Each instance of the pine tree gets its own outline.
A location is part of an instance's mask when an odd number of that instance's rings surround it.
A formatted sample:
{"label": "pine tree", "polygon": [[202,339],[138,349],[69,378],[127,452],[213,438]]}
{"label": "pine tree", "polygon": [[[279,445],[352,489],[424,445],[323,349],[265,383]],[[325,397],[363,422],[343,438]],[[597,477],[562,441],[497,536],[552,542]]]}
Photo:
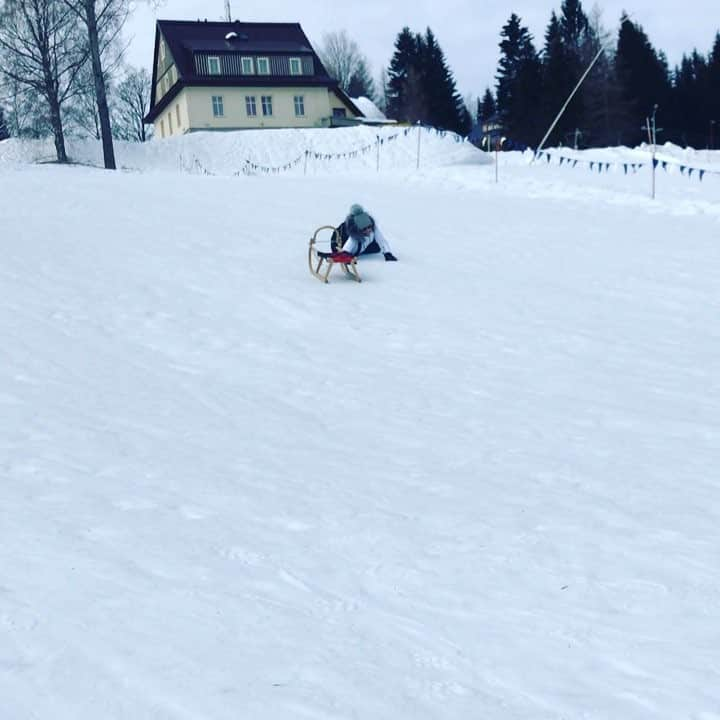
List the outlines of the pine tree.
{"label": "pine tree", "polygon": [[364,57],[358,61],[357,67],[350,77],[348,84],[347,91],[350,96],[356,98],[361,97],[365,97],[373,101],[376,101],[376,96],[374,83]]}
{"label": "pine tree", "polygon": [[469,131],[469,117],[463,101],[457,92],[455,82],[445,60],[444,54],[430,28],[427,29],[421,45],[421,62],[424,96],[427,102],[426,108],[427,114],[423,121],[437,128],[450,130],[463,134]]}
{"label": "pine tree", "polygon": [[707,77],[708,87],[708,96],[710,100],[708,126],[709,130],[708,143],[708,147],[711,149],[717,148],[720,143],[720,31],[715,36],[714,44],[708,59],[708,73]]}
{"label": "pine tree", "polygon": [[583,84],[584,116],[583,120],[586,131],[584,140],[586,145],[597,146],[605,146],[617,144],[618,140],[617,128],[619,117],[620,94],[614,66],[612,53],[605,49],[609,47],[611,35],[602,26],[600,10],[595,7],[589,19],[589,29],[585,47],[587,62],[596,61]]}
{"label": "pine tree", "polygon": [[581,0],[563,0],[561,7],[561,15],[559,23],[560,34],[562,42],[570,57],[580,58],[584,44],[590,28],[588,18],[583,9]]}
{"label": "pine tree", "polygon": [[507,136],[515,143],[534,145],[539,142],[541,122],[539,110],[542,88],[542,66],[528,29],[522,25],[519,17],[513,13],[501,32],[501,57],[498,70],[496,98],[498,110]]}
{"label": "pine tree", "polygon": [[641,26],[622,16],[615,60],[615,70],[619,84],[622,113],[619,131],[622,142],[634,144],[645,139],[642,128],[647,117],[651,115],[655,105],[663,108],[664,112],[668,112],[671,93],[670,79],[666,61],[663,55],[656,52]]}
{"label": "pine tree", "polygon": [[711,110],[712,100],[709,96],[710,74],[707,60],[695,50],[690,56],[684,55],[679,68],[675,69],[671,107],[671,126],[668,138],[682,144],[700,148],[710,141],[707,130],[711,119]]}
{"label": "pine tree", "polygon": [[497,109],[495,99],[490,88],[486,88],[485,92],[482,99],[478,104],[478,122],[482,123],[486,123],[493,119],[497,112]]}
{"label": "pine tree", "polygon": [[421,46],[421,38],[413,34],[408,27],[404,27],[397,37],[395,44],[395,51],[388,70],[387,97],[387,116],[396,120],[414,122],[423,119],[426,113],[426,101],[423,94],[420,62]]}
{"label": "pine tree", "polygon": [[[559,20],[553,11],[545,35],[545,43],[543,55],[543,77],[542,116],[543,126],[549,127],[574,87],[574,75],[568,57]],[[572,121],[568,121],[567,115],[563,115],[547,141],[548,145],[556,145],[561,142],[571,128]]]}
{"label": "pine tree", "polygon": [[[587,16],[583,9],[581,0],[563,0],[561,7],[561,13],[558,25],[560,40],[562,44],[566,78],[570,81],[565,95],[565,99],[579,81],[587,66],[592,61],[590,46],[592,34]],[[563,129],[568,133],[573,134],[577,131],[586,130],[585,96],[587,91],[587,87],[581,87],[573,98],[566,110],[561,121]]]}

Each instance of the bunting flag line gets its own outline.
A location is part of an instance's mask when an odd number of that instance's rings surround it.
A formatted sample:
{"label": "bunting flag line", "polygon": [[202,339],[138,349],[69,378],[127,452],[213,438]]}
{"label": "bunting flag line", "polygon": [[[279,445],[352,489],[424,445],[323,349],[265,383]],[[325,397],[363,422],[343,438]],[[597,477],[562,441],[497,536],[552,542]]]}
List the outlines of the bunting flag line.
{"label": "bunting flag line", "polygon": [[[449,134],[453,135],[456,142],[466,142],[468,139],[456,133],[424,125],[416,125],[407,127],[391,135],[384,137],[377,135],[375,143],[367,144],[363,146],[339,153],[322,153],[307,149],[299,156],[293,160],[278,166],[268,166],[257,163],[249,159],[245,159],[241,169],[232,173],[235,177],[243,175],[268,174],[276,174],[290,170],[305,160],[311,158],[317,161],[330,161],[342,159],[352,159],[371,152],[386,144],[394,141],[401,137],[406,137],[419,129],[423,130],[428,133],[432,132],[441,137],[445,137]],[[189,167],[185,167],[183,156],[181,155],[180,160],[181,169],[185,172],[195,172],[206,175],[215,175],[201,164],[197,157],[193,158]]]}
{"label": "bunting flag line", "polygon": [[[615,162],[573,158],[544,150],[535,155],[540,159],[545,158],[548,164],[556,157],[560,166],[566,163],[574,168],[580,163],[586,163],[592,172],[597,168],[598,173],[609,172],[611,167],[622,167],[625,176],[631,169],[634,174],[648,163],[642,162],[633,162],[621,161]],[[652,162],[655,169],[660,167],[667,172],[669,168],[677,167],[682,175],[687,174],[689,179],[696,171],[701,182],[706,175],[720,175],[720,170],[710,170],[706,168],[691,167],[686,164],[677,163],[669,160],[661,160],[655,157]]]}

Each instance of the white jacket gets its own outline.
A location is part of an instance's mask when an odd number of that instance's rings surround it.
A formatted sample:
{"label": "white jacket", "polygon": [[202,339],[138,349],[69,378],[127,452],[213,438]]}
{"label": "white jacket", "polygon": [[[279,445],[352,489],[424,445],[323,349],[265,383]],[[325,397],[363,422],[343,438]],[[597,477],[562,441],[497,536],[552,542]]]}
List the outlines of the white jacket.
{"label": "white jacket", "polygon": [[388,242],[376,223],[374,229],[367,235],[350,235],[343,246],[343,250],[354,255],[360,255],[373,241],[376,241],[382,253],[386,253],[391,252]]}

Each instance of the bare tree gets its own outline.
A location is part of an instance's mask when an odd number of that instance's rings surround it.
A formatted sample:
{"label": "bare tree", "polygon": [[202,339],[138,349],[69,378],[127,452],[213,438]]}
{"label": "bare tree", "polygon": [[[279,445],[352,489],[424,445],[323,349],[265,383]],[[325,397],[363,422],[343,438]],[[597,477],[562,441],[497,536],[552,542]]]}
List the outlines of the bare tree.
{"label": "bare tree", "polygon": [[65,6],[79,18],[86,29],[90,60],[94,82],[94,86],[103,151],[105,169],[116,169],[110,114],[107,92],[107,79],[103,67],[103,49],[110,46],[122,29],[129,13],[129,0],[62,0]]}
{"label": "bare tree", "polygon": [[385,113],[387,109],[388,101],[388,77],[386,68],[382,68],[378,79],[379,91],[377,101],[378,99],[377,105],[382,112]]}
{"label": "bare tree", "polygon": [[143,120],[149,109],[149,102],[151,86],[151,77],[145,68],[138,69],[128,68],[126,75],[117,87],[114,127],[116,136],[125,140],[145,142],[147,138],[145,127]]}
{"label": "bare tree", "polygon": [[369,77],[367,60],[360,50],[356,42],[349,37],[345,29],[338,32],[327,33],[323,35],[323,43],[319,53],[320,59],[331,77],[337,80],[340,86],[344,91],[348,91],[352,79],[360,73]]}
{"label": "bare tree", "polygon": [[74,134],[83,137],[90,137],[97,140],[101,140],[100,124],[94,88],[94,80],[91,66],[87,62],[78,76],[77,91],[69,104],[65,115],[68,134]]}
{"label": "bare tree", "polygon": [[42,109],[46,104],[34,88],[22,85],[13,79],[5,77],[2,85],[0,95],[6,110],[6,126],[11,136],[39,138],[47,135],[51,130],[47,121],[47,113],[43,114]]}
{"label": "bare tree", "polygon": [[5,118],[5,112],[2,106],[0,106],[0,141],[7,139],[10,135]]}
{"label": "bare tree", "polygon": [[[91,65],[87,62],[78,76],[77,87],[77,92],[69,104],[66,115],[69,132],[75,132],[84,137],[91,137],[97,140],[101,140],[101,131],[100,118],[96,98],[94,77]],[[101,49],[103,60],[107,96],[111,119],[114,119],[113,110],[114,90],[113,83],[119,69],[122,65],[122,58],[126,48],[120,41],[118,36],[112,36],[105,39]]]}
{"label": "bare tree", "polygon": [[49,123],[52,129],[58,162],[67,162],[62,114],[62,106],[73,94],[78,73],[87,59],[87,49],[80,37],[75,19],[60,0],[7,0],[3,6],[0,21],[0,52],[2,56],[2,73],[10,81],[33,90],[43,97],[47,104]]}

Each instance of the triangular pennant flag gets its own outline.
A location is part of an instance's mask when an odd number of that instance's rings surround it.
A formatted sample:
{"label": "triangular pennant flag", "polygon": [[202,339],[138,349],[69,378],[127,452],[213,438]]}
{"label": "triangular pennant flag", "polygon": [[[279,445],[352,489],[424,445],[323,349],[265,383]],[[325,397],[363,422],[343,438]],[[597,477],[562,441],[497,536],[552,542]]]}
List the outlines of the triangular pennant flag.
{"label": "triangular pennant flag", "polygon": [[577,159],[576,160],[575,159],[573,163],[573,167],[574,169],[577,165],[579,161]]}
{"label": "triangular pennant flag", "polygon": [[594,161],[591,161],[590,164],[590,169],[591,171],[594,170],[594,163],[595,165]]}
{"label": "triangular pennant flag", "polygon": [[688,171],[688,177],[691,177],[694,170],[694,168],[689,168]]}
{"label": "triangular pennant flag", "polygon": [[610,163],[606,163],[606,168],[605,166],[606,172],[609,171],[611,165]]}
{"label": "triangular pennant flag", "polygon": [[628,171],[628,165],[629,164],[625,163],[623,165],[624,170],[624,174],[627,175]]}
{"label": "triangular pennant flag", "polygon": [[686,169],[686,166],[682,165],[678,166],[680,167],[681,174],[685,175],[684,174]]}
{"label": "triangular pennant flag", "polygon": [[656,168],[658,167],[659,161],[658,160],[654,158],[653,161],[653,167]]}
{"label": "triangular pennant flag", "polygon": [[703,179],[703,177],[706,171],[704,170],[699,170],[699,178],[701,182]]}
{"label": "triangular pennant flag", "polygon": [[668,165],[667,161],[662,161],[662,166],[663,170],[667,171],[667,167]]}

